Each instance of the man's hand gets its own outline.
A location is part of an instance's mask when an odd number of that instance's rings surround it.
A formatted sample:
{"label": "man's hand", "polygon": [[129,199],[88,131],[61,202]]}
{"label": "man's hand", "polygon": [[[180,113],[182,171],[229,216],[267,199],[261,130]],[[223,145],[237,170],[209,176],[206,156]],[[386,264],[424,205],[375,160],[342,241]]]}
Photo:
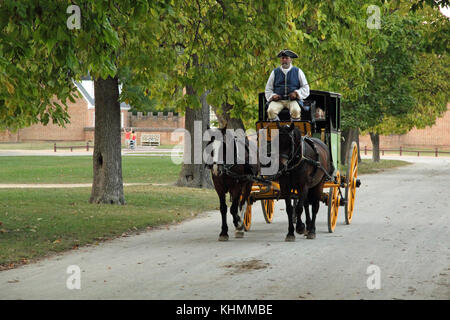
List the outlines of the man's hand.
{"label": "man's hand", "polygon": [[276,95],[272,96],[271,100],[273,101],[277,101],[281,99],[281,96],[277,94],[274,94]]}
{"label": "man's hand", "polygon": [[298,95],[296,91],[294,91],[290,93],[289,96],[291,100],[296,100],[298,97]]}

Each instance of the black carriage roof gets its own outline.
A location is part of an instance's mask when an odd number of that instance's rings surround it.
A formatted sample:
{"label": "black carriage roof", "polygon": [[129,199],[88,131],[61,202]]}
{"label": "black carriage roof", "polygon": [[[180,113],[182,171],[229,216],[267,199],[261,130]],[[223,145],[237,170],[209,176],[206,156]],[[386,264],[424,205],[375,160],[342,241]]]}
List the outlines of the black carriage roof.
{"label": "black carriage roof", "polygon": [[316,90],[310,90],[310,94],[324,95],[332,97],[336,97],[341,98],[342,95],[339,93],[331,92]]}

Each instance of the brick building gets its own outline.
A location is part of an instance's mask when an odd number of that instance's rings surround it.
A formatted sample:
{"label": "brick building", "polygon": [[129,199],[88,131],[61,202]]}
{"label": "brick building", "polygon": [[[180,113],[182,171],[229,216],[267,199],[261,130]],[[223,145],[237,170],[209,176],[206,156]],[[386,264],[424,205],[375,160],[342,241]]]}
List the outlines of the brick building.
{"label": "brick building", "polygon": [[[68,102],[68,112],[70,116],[70,123],[64,128],[50,123],[46,126],[38,124],[12,132],[8,130],[0,131],[0,142],[50,141],[94,141],[95,117],[94,84],[92,80],[85,80],[75,83],[81,95],[74,103]],[[160,144],[177,144],[183,142],[183,134],[176,131],[185,127],[185,118],[171,113],[164,115],[161,111],[157,114],[142,114],[132,115],[129,111],[131,107],[125,103],[121,103],[121,126],[135,130],[137,137],[137,145],[141,145],[149,136],[158,137]],[[390,148],[395,149],[401,147],[421,147],[450,149],[450,104],[447,104],[447,111],[442,118],[438,118],[434,126],[424,129],[414,129],[403,135],[380,136],[380,147],[386,149]],[[360,136],[360,148],[372,147],[369,135]],[[211,110],[212,120],[216,118]],[[122,143],[124,143],[124,135],[122,131]]]}
{"label": "brick building", "polygon": [[[450,149],[450,102],[447,106],[447,110],[442,117],[437,119],[434,126],[423,129],[417,129],[415,128],[406,134],[402,135],[396,135],[380,136],[380,148],[389,149],[399,149],[400,146],[405,147],[412,148],[416,147],[421,148],[439,148]],[[371,149],[372,145],[369,135],[360,136],[360,148],[362,149],[366,146]]]}
{"label": "brick building", "polygon": [[[54,142],[61,141],[94,141],[95,117],[94,85],[92,80],[84,80],[75,83],[81,95],[74,103],[68,102],[68,112],[70,116],[70,123],[66,124],[65,128],[50,123],[45,126],[41,124],[36,124],[29,127],[20,129],[16,132],[12,132],[8,130],[0,131],[0,142],[19,142],[42,141],[50,141]],[[184,118],[172,114],[164,115],[161,112],[156,115],[150,114],[144,116],[141,112],[134,116],[129,111],[131,107],[125,103],[121,103],[121,127],[135,130],[137,137],[137,144],[141,146],[141,139],[149,135],[158,136],[161,144],[176,144],[182,142],[183,135],[175,134],[171,139],[171,134],[175,129],[184,128]],[[124,134],[122,131],[122,143],[124,143]]]}

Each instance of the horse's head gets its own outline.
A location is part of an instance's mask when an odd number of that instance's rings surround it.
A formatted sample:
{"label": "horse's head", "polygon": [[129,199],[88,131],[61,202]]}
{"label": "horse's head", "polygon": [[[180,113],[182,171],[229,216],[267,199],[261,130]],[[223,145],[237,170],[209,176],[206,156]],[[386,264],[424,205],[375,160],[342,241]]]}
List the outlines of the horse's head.
{"label": "horse's head", "polygon": [[296,146],[300,140],[301,134],[298,128],[296,128],[293,122],[289,125],[280,126],[280,125],[277,121],[277,126],[279,130],[279,161],[285,168],[295,155],[296,151]]}

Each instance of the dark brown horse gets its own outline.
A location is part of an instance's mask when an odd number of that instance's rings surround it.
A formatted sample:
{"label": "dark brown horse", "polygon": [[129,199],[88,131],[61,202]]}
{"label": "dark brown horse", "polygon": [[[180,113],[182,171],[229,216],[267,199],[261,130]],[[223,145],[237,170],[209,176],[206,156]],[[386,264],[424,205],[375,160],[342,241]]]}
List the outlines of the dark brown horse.
{"label": "dark brown horse", "polygon": [[[294,228],[293,221],[294,217],[293,213],[294,209],[291,203],[293,196],[292,191],[297,191],[298,199],[295,203],[295,209],[297,221],[295,231],[300,234],[306,234],[308,239],[315,239],[315,222],[323,190],[324,182],[334,171],[329,149],[321,140],[314,138],[306,137],[302,137],[300,131],[292,122],[291,125],[279,127],[279,144],[280,174],[279,181],[281,192],[281,196],[285,198],[287,215],[289,222],[288,232],[285,241],[295,241]],[[301,220],[302,207],[306,214],[306,230],[304,225]],[[312,205],[312,220],[309,211],[309,205]]]}
{"label": "dark brown horse", "polygon": [[[227,139],[226,134],[226,128],[221,129],[217,129],[216,134],[220,134],[223,138],[222,140],[217,139],[213,136],[211,140],[208,144],[212,150],[212,158],[208,166],[211,170],[212,180],[220,201],[220,209],[222,220],[221,232],[218,241],[226,241],[229,239],[227,221],[227,215],[226,194],[230,193],[232,204],[230,208],[230,212],[233,218],[233,223],[236,229],[235,234],[236,238],[242,238],[244,234],[243,229],[243,212],[245,212],[246,202],[250,194],[253,181],[248,178],[256,173],[256,165],[249,165],[248,139],[245,136],[245,144],[239,149],[238,144],[234,138]],[[227,141],[233,143],[234,156],[231,163],[227,162],[226,152]],[[245,163],[238,163],[237,159],[238,155],[238,150],[240,150],[242,156],[245,156]]]}

